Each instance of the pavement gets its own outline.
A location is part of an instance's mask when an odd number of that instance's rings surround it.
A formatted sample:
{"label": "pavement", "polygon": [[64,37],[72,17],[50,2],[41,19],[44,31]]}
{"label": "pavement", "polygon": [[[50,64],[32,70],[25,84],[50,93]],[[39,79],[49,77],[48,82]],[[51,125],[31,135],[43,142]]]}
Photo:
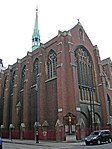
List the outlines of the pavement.
{"label": "pavement", "polygon": [[50,147],[55,146],[59,146],[57,145],[61,146],[65,146],[66,143],[66,147],[67,146],[80,145],[78,146],[83,145],[84,145],[84,141],[69,142],[64,141],[60,142],[47,140],[39,140],[39,144],[38,142],[37,144],[35,140],[21,140],[17,139],[19,140],[15,139],[11,139],[13,140],[7,139],[3,139],[5,138],[1,139],[4,141],[2,142],[8,143],[23,144],[29,145],[44,146]]}

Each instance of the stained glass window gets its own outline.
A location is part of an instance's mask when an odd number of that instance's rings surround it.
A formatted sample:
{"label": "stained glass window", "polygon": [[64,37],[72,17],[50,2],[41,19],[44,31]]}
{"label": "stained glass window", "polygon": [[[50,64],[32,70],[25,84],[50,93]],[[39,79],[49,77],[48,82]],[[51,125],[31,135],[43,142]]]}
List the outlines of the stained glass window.
{"label": "stained glass window", "polygon": [[20,89],[23,89],[24,88],[24,84],[26,72],[26,66],[25,64],[22,70],[21,76],[21,80]]}
{"label": "stained glass window", "polygon": [[56,76],[56,72],[57,60],[57,56],[55,51],[54,50],[50,50],[49,54],[48,55],[47,67],[48,75],[48,79],[52,78]]}
{"label": "stained glass window", "polygon": [[77,65],[78,79],[79,88],[80,92],[80,99],[83,100],[90,100],[91,97],[89,96],[92,96],[92,90],[94,90],[94,77],[93,64],[92,59],[88,51],[82,46],[81,46],[74,51]]}

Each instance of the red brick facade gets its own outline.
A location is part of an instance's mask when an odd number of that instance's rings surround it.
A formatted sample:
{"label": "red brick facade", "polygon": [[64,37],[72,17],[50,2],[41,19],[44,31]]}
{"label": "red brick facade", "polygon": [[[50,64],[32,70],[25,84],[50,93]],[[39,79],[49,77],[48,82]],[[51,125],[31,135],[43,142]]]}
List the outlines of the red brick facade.
{"label": "red brick facade", "polygon": [[[79,21],[76,26],[68,31],[63,32],[59,31],[57,36],[52,39],[45,44],[41,44],[39,48],[32,52],[28,52],[26,56],[22,59],[18,59],[16,63],[10,66],[4,71],[1,72],[0,77],[0,101],[1,114],[0,125],[4,126],[4,137],[7,130],[8,132],[10,124],[13,124],[14,128],[14,137],[19,137],[18,133],[21,123],[25,125],[24,132],[24,138],[30,138],[34,137],[34,124],[37,120],[42,125],[39,129],[39,135],[40,139],[51,139],[64,140],[70,133],[74,135],[78,139],[82,138],[92,129],[101,128],[106,126],[112,124],[112,120],[111,119],[112,113],[111,109],[112,105],[112,63],[110,59],[101,61],[98,48],[92,44]],[[90,59],[92,63],[92,71],[91,77],[93,81],[94,86],[90,88],[85,86],[84,89],[79,83],[80,78],[79,77],[78,59],[76,55],[80,56],[80,48],[88,60]],[[48,56],[51,50],[56,53],[57,66],[56,64],[56,76],[48,78],[49,73],[51,69],[48,70]],[[35,84],[32,84],[34,62],[37,57],[39,61],[38,72]],[[92,80],[83,77],[83,81],[85,80],[92,83]],[[21,85],[22,77],[24,77],[23,86]],[[20,101],[21,107],[16,107]],[[47,130],[48,131],[47,136],[43,132]],[[45,120],[49,125],[44,125]],[[15,72],[14,78],[12,77]],[[51,60],[54,55],[52,55]],[[17,111],[20,110],[20,113]],[[79,53],[77,52],[79,49]],[[82,72],[82,76],[84,75]]]}

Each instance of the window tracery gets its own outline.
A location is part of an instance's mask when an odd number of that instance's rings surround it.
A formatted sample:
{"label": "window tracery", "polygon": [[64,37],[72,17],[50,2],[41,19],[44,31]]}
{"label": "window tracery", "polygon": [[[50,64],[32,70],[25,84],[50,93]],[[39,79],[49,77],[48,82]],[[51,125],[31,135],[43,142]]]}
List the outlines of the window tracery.
{"label": "window tracery", "polygon": [[39,60],[40,59],[36,58],[33,64],[33,68],[32,77],[32,85],[36,84],[37,82],[37,76],[39,72]]}
{"label": "window tracery", "polygon": [[93,64],[92,59],[90,55],[86,49],[82,46],[81,46],[77,48],[74,53],[76,58],[77,67],[78,79],[80,97],[81,100],[91,100],[92,96],[92,92],[94,91],[95,93],[95,88],[94,77]]}
{"label": "window tracery", "polygon": [[21,82],[20,89],[23,89],[24,88],[24,84],[26,72],[26,66],[25,64],[22,70],[21,77]]}
{"label": "window tracery", "polygon": [[11,86],[11,94],[13,91],[14,84],[15,78],[15,70],[12,75]]}
{"label": "window tracery", "polygon": [[57,56],[54,50],[50,50],[50,51],[48,55],[47,68],[48,75],[48,79],[52,78],[56,76],[56,72],[57,60]]}

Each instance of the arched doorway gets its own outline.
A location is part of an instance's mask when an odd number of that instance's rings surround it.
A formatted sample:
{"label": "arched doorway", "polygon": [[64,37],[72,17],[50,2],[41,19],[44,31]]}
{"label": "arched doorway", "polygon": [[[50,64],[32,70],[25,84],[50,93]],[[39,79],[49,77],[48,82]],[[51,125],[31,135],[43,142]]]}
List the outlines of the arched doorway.
{"label": "arched doorway", "polygon": [[95,121],[94,126],[95,130],[97,130],[101,129],[101,119],[99,114],[97,113],[95,113]]}

